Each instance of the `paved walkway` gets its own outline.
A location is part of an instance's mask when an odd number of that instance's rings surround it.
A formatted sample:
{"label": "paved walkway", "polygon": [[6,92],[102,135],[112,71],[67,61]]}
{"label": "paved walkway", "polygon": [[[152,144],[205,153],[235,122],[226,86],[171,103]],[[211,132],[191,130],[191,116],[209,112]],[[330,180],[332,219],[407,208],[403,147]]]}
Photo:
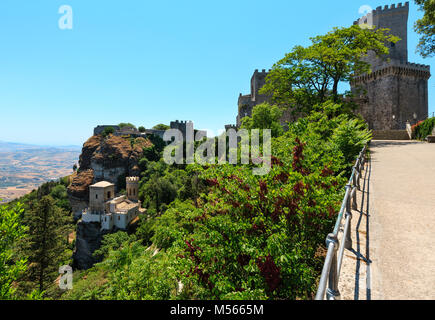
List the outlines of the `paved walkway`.
{"label": "paved walkway", "polygon": [[343,263],[340,289],[343,299],[359,300],[364,299],[381,300],[435,299],[435,144],[406,141],[373,141],[371,147],[372,159],[366,166],[361,182],[364,187],[364,192],[359,192],[359,210],[353,214],[352,229],[353,249],[346,252]]}

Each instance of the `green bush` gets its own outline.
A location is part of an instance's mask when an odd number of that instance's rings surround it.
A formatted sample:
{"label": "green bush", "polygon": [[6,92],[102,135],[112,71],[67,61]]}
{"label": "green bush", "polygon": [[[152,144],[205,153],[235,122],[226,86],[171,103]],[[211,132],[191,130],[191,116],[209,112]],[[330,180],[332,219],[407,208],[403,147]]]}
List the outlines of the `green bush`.
{"label": "green bush", "polygon": [[417,125],[413,127],[413,129],[415,133],[415,138],[419,140],[425,140],[427,136],[431,135],[433,130],[435,126],[435,118],[430,118],[426,120],[418,123]]}

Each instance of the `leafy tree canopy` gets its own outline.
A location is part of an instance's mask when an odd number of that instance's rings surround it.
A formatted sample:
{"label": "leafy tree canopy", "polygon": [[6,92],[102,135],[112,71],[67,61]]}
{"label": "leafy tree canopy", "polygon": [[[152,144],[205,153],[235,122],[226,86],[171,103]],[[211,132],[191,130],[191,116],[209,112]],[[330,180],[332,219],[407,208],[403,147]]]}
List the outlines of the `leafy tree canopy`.
{"label": "leafy tree canopy", "polygon": [[21,222],[23,211],[22,205],[19,203],[11,207],[7,205],[0,205],[0,300],[8,300],[14,298],[15,290],[12,285],[12,282],[16,281],[20,273],[26,270],[26,258],[14,259],[14,249],[15,242],[25,237],[27,229]]}
{"label": "leafy tree canopy", "polygon": [[420,10],[424,12],[424,15],[421,19],[417,20],[414,26],[415,31],[421,35],[417,50],[423,57],[430,57],[434,56],[435,50],[435,0],[415,0],[416,4],[420,6]]}
{"label": "leafy tree canopy", "polygon": [[254,106],[252,113],[252,117],[244,117],[242,120],[242,128],[249,129],[271,129],[273,137],[278,137],[283,133],[283,129],[280,123],[280,119],[282,115],[282,111],[276,106],[271,105],[265,103]]}
{"label": "leafy tree canopy", "polygon": [[118,125],[121,129],[125,127],[128,127],[136,129],[136,126],[130,123],[119,123]]}
{"label": "leafy tree canopy", "polygon": [[155,126],[152,128],[155,130],[165,130],[170,129],[170,126],[163,124],[159,124]]}
{"label": "leafy tree canopy", "polygon": [[272,102],[282,107],[291,108],[293,112],[301,112],[308,115],[314,105],[321,104],[330,98],[337,103],[343,96],[339,95],[339,82],[349,82],[354,75],[370,72],[370,65],[362,60],[370,50],[380,57],[390,52],[384,44],[388,42],[396,43],[399,38],[389,34],[387,29],[364,29],[356,25],[346,28],[335,28],[327,34],[311,38],[311,45],[307,47],[295,46],[292,51],[274,65],[266,80],[265,86],[261,89],[261,93],[272,96]]}

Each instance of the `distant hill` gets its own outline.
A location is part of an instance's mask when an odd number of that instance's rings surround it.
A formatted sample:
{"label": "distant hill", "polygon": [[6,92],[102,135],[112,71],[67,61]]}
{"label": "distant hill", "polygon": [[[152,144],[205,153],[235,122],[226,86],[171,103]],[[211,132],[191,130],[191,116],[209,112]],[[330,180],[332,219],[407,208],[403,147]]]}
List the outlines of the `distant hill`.
{"label": "distant hill", "polygon": [[0,141],[0,152],[9,152],[23,150],[47,149],[66,150],[75,151],[79,151],[81,150],[81,146],[76,146],[72,145],[66,146],[52,146],[38,145],[10,142]]}

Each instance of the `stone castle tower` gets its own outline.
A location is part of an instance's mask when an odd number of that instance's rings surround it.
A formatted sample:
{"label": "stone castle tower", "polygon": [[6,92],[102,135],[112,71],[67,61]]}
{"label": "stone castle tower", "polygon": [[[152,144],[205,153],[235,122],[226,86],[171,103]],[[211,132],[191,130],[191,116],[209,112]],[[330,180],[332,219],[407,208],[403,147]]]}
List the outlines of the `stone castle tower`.
{"label": "stone castle tower", "polygon": [[393,43],[387,44],[391,53],[384,59],[376,58],[373,53],[369,53],[366,61],[371,65],[372,73],[355,77],[351,83],[352,92],[358,97],[359,110],[357,110],[369,124],[369,128],[375,130],[405,130],[407,121],[412,123],[426,119],[428,115],[428,80],[430,76],[430,66],[408,63],[407,29],[408,25],[409,3],[380,7],[358,20],[353,24],[368,23],[378,28],[389,28],[391,34],[398,36],[401,40],[395,44]]}
{"label": "stone castle tower", "polygon": [[126,194],[128,199],[136,202],[138,201],[139,183],[139,177],[127,177],[126,180]]}
{"label": "stone castle tower", "polygon": [[269,97],[264,95],[259,94],[259,91],[264,85],[266,81],[266,77],[268,73],[264,68],[261,72],[255,70],[251,78],[251,93],[247,95],[243,95],[240,93],[238,101],[238,113],[237,117],[236,122],[237,127],[240,127],[242,119],[247,116],[250,117],[252,116],[252,111],[254,106],[262,103],[268,101]]}
{"label": "stone castle tower", "polygon": [[[390,28],[390,33],[400,38],[400,42],[386,44],[389,48],[389,54],[381,59],[376,57],[373,53],[369,53],[365,59],[371,66],[372,73],[358,76],[351,81],[351,89],[359,106],[356,112],[361,114],[368,124],[370,129],[382,131],[387,130],[405,130],[407,121],[413,123],[428,118],[428,80],[430,76],[430,66],[411,63],[408,62],[408,47],[407,38],[409,7],[409,2],[402,4],[380,7],[353,23],[356,24],[368,23],[380,28]],[[239,94],[238,105],[238,113],[236,121],[236,127],[240,127],[242,119],[247,116],[252,117],[253,106],[268,101],[270,97],[258,93],[264,84],[268,73],[264,69],[260,72],[256,69],[251,79],[251,93],[247,95]],[[298,117],[291,115],[290,110],[285,110],[280,124],[285,125],[287,121],[294,121]],[[233,125],[227,125],[226,129],[233,128]]]}

